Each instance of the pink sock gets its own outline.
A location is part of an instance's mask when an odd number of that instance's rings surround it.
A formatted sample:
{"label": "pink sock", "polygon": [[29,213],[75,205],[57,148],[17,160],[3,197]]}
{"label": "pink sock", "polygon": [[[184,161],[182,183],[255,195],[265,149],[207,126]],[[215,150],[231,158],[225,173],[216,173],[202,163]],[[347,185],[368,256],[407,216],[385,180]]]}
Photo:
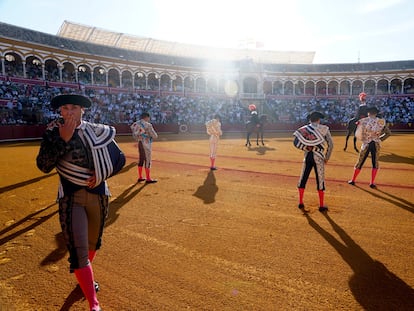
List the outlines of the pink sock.
{"label": "pink sock", "polygon": [[322,207],[324,206],[324,191],[322,190],[318,190],[319,202],[319,206]]}
{"label": "pink sock", "polygon": [[299,196],[299,204],[303,204],[303,201],[305,188],[298,188]]}
{"label": "pink sock", "polygon": [[361,170],[362,169],[359,169],[355,168],[354,171],[352,179],[352,181],[356,182],[355,181]]}
{"label": "pink sock", "polygon": [[99,307],[99,302],[98,302],[95,290],[94,283],[93,272],[91,264],[87,266],[79,269],[75,269],[74,272],[80,286],[85,297],[88,301],[91,310],[95,309],[94,308],[98,309]]}
{"label": "pink sock", "polygon": [[210,158],[211,166],[212,167],[216,166],[215,165],[215,159],[214,158]]}
{"label": "pink sock", "polygon": [[142,175],[143,167],[142,166],[138,166],[138,175],[139,179],[142,179]]}
{"label": "pink sock", "polygon": [[150,169],[149,168],[145,168],[146,176],[146,180],[151,180],[150,173]]}
{"label": "pink sock", "polygon": [[371,174],[371,184],[374,184],[375,180],[378,170],[379,169],[373,168]]}
{"label": "pink sock", "polygon": [[96,251],[92,250],[89,250],[88,254],[88,258],[91,263],[92,263],[96,256]]}

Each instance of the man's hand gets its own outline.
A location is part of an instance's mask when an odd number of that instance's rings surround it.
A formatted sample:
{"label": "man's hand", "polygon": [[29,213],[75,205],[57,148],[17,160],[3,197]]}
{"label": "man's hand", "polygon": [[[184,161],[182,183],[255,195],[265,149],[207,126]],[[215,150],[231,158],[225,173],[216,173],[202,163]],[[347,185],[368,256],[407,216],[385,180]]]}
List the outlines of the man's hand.
{"label": "man's hand", "polygon": [[93,188],[95,186],[96,182],[96,178],[95,171],[92,176],[86,180],[88,185],[88,188]]}
{"label": "man's hand", "polygon": [[66,119],[65,120],[64,124],[59,123],[59,133],[61,138],[66,142],[68,142],[72,137],[76,128],[77,124],[74,118],[70,117]]}

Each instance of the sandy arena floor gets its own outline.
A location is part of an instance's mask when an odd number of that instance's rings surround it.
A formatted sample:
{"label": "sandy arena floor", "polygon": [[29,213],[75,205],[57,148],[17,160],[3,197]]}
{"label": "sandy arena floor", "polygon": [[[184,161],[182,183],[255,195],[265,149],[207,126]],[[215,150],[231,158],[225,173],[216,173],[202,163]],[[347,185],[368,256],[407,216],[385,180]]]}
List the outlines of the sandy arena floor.
{"label": "sandy arena floor", "polygon": [[[301,167],[302,153],[293,147],[291,134],[268,134],[264,147],[246,148],[241,134],[227,134],[220,141],[216,172],[209,171],[208,140],[206,135],[164,134],[154,143],[152,176],[160,181],[156,184],[137,184],[137,147],[129,136],[117,139],[127,156],[127,164],[121,173],[108,181],[112,192],[110,212],[103,238],[103,245],[94,263],[95,276],[102,286],[98,296],[104,311],[147,310],[414,310],[414,135],[394,133],[383,145],[376,189],[368,188],[371,164],[368,160],[354,186],[347,185],[358,155],[350,148],[344,153],[344,134],[334,136],[335,148],[331,161],[327,164],[326,203],[331,210],[325,215],[317,211],[318,201],[314,177],[309,181],[305,195],[305,204],[312,210],[307,216],[298,211],[296,185]],[[67,252],[60,233],[56,203],[57,173],[45,175],[36,168],[35,161],[40,141],[26,143],[1,143],[0,150],[0,310],[88,310],[88,305],[76,283],[74,276],[68,272]]]}

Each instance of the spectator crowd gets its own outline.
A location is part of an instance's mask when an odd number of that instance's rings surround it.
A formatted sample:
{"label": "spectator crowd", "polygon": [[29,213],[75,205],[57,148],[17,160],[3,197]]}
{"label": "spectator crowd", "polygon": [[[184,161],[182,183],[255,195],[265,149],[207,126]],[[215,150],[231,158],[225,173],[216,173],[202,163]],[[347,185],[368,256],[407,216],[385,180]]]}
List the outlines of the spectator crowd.
{"label": "spectator crowd", "polygon": [[[223,123],[241,124],[245,123],[249,115],[248,107],[236,98],[232,98],[201,96],[196,97],[173,95],[161,96],[132,93],[124,93],[110,94],[103,90],[71,88],[61,88],[4,81],[0,81],[0,125],[29,124],[46,124],[52,119],[57,117],[57,113],[51,109],[50,104],[51,98],[61,93],[82,93],[90,97],[93,103],[92,107],[86,111],[85,119],[92,122],[111,124],[132,124],[143,111],[149,112],[151,116],[151,122],[157,124],[203,124],[217,114],[221,115]],[[327,124],[345,123],[353,116],[359,103],[357,98],[337,99],[314,99],[266,99],[259,111],[268,115],[271,122],[288,123],[303,123],[310,112],[316,110],[323,112],[328,118]],[[368,97],[368,104],[377,106],[381,114],[389,123],[400,124],[408,124],[414,122],[414,98],[406,97],[373,97]]]}

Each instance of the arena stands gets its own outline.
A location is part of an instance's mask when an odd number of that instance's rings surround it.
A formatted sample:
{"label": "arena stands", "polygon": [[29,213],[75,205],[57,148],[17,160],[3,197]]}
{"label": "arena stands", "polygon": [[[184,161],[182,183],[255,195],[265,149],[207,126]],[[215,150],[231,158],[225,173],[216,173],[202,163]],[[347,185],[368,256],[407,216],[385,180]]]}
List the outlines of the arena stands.
{"label": "arena stands", "polygon": [[[50,101],[53,96],[62,93],[84,93],[92,99],[94,105],[87,111],[86,118],[91,121],[115,125],[124,124],[131,124],[141,112],[146,111],[151,112],[153,124],[177,124],[198,125],[202,124],[217,112],[222,116],[223,124],[229,124],[243,126],[249,113],[239,99],[222,97],[166,95],[161,97],[153,94],[127,93],[119,92],[109,93],[103,90],[90,89],[86,87],[81,90],[77,88],[45,86],[21,82],[0,81],[1,115],[0,121],[2,125],[44,125],[57,116],[50,108]],[[331,125],[344,125],[353,115],[358,105],[358,100],[353,98],[343,99],[317,99],[306,100],[294,99],[290,100],[269,98],[265,101],[262,108],[270,117],[271,122],[281,125],[296,125],[305,122],[307,114],[314,109],[322,111],[329,117],[327,122]],[[414,120],[414,98],[402,96],[396,97],[369,98],[369,104],[374,104],[378,107],[388,122],[397,125],[410,127]]]}
{"label": "arena stands", "polygon": [[[333,130],[344,130],[346,122],[351,118],[358,104],[358,94],[362,91],[368,93],[369,103],[377,106],[393,129],[412,130],[414,115],[414,61],[344,64],[323,64],[279,63],[277,59],[264,62],[250,57],[231,59],[209,59],[207,54],[194,53],[193,57],[176,55],[170,48],[160,53],[102,45],[68,37],[51,35],[6,24],[0,22],[0,140],[19,138],[38,138],[48,122],[57,116],[50,108],[50,98],[61,93],[81,93],[91,97],[93,105],[86,114],[87,120],[105,123],[117,126],[120,133],[129,133],[129,126],[143,110],[150,112],[158,131],[177,132],[184,128],[189,131],[201,131],[205,121],[218,112],[222,117],[224,131],[242,131],[248,115],[247,105],[254,101],[260,112],[269,115],[268,130],[291,130],[306,121],[306,115],[312,110],[321,110],[329,117],[327,122]],[[230,95],[227,88],[229,81],[236,85],[235,91]]]}

